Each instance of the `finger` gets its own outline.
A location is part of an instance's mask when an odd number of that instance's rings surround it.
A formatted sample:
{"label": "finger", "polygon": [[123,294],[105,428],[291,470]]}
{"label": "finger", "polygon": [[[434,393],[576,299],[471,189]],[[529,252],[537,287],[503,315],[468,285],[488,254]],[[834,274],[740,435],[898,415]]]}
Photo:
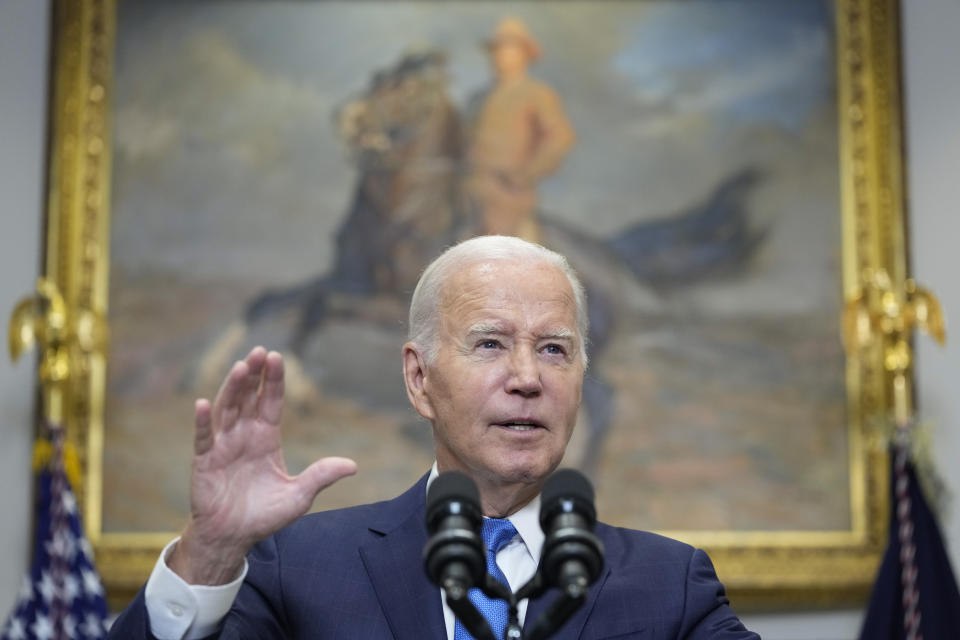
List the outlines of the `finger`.
{"label": "finger", "polygon": [[248,367],[245,361],[238,361],[232,367],[214,401],[212,412],[215,432],[229,429],[236,423],[248,372]]}
{"label": "finger", "polygon": [[206,399],[201,398],[195,401],[195,418],[194,451],[195,455],[199,456],[204,454],[209,451],[213,444],[214,438],[212,426],[212,412],[210,402]]}
{"label": "finger", "polygon": [[319,492],[341,479],[355,474],[357,469],[356,462],[351,459],[340,457],[326,457],[314,462],[294,479],[311,503]]}
{"label": "finger", "polygon": [[255,416],[258,402],[258,394],[261,382],[261,376],[266,358],[266,351],[263,347],[257,346],[248,354],[245,360],[248,367],[248,371],[244,385],[244,389],[240,401],[239,413],[240,417],[250,418]]}
{"label": "finger", "polygon": [[281,419],[284,400],[284,367],[282,355],[274,350],[266,355],[264,369],[262,387],[259,400],[259,415],[268,422],[274,425],[278,425]]}

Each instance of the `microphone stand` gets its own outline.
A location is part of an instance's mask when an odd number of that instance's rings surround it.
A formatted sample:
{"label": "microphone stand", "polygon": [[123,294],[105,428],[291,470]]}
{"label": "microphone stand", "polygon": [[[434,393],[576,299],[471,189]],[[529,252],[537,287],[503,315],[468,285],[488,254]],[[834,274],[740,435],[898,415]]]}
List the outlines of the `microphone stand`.
{"label": "microphone stand", "polygon": [[522,599],[515,594],[505,585],[487,573],[481,587],[483,592],[489,597],[497,599],[504,600],[508,603],[508,621],[504,631],[504,640],[522,640],[523,636],[522,629],[519,623],[518,606],[519,600]]}
{"label": "microphone stand", "polygon": [[[538,567],[536,574],[514,594],[507,587],[488,574],[479,588],[490,598],[505,600],[508,604],[508,621],[504,633],[504,640],[544,640],[553,634],[585,603],[589,586],[585,580],[569,580],[561,593],[538,618],[528,634],[524,634],[519,622],[518,605],[521,600],[540,598],[549,589]],[[485,619],[468,598],[468,590],[459,582],[451,581],[451,585],[445,587],[447,603],[466,630],[477,640],[497,640]]]}
{"label": "microphone stand", "polygon": [[[448,580],[443,585],[446,595],[447,604],[464,627],[476,640],[497,640],[487,621],[468,598],[469,589],[465,587],[463,582],[456,580]],[[487,585],[492,579],[488,573],[482,590],[487,594]]]}
{"label": "microphone stand", "polygon": [[[567,582],[561,593],[538,618],[531,628],[529,634],[524,636],[524,640],[544,640],[557,631],[586,601],[589,584],[583,578]],[[517,592],[516,599],[521,600],[525,598],[538,598],[548,589],[539,569],[533,578]]]}

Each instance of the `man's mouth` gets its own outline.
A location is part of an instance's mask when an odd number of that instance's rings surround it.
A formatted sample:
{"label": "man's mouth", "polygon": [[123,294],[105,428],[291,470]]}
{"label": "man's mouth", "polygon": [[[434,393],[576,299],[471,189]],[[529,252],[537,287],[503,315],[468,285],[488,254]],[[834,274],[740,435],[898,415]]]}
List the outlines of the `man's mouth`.
{"label": "man's mouth", "polygon": [[496,426],[503,427],[515,431],[530,431],[544,427],[538,421],[526,419],[512,419],[496,423]]}

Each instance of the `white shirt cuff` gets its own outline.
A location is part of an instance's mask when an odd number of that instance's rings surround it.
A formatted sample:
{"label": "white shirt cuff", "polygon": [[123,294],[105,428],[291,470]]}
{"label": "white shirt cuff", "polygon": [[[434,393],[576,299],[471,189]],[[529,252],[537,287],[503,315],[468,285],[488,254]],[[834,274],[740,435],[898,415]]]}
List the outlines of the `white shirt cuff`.
{"label": "white shirt cuff", "polygon": [[145,604],[149,617],[150,630],[158,640],[196,640],[213,634],[232,606],[248,570],[246,558],[241,573],[235,580],[225,585],[211,586],[189,584],[167,566],[166,561],[175,544],[179,541],[179,537],[169,543],[162,551],[147,582],[145,590]]}

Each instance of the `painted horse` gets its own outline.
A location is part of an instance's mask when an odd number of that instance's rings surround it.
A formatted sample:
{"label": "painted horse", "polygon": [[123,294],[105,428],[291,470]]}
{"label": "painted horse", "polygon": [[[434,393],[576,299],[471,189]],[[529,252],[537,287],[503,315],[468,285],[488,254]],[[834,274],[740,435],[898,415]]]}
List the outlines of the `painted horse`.
{"label": "painted horse", "polygon": [[[473,227],[458,205],[459,169],[462,152],[460,115],[448,96],[445,56],[436,50],[402,56],[397,63],[374,74],[365,92],[339,108],[334,118],[357,174],[351,205],[336,236],[336,255],[330,270],[285,288],[263,292],[248,304],[243,318],[229,327],[204,354],[197,370],[203,380],[214,380],[246,344],[252,328],[281,313],[297,316],[283,349],[288,365],[288,388],[295,397],[299,387],[308,395],[311,383],[302,365],[309,339],[330,321],[349,319],[395,326],[404,322],[409,297],[423,268],[446,247],[473,234]],[[544,245],[565,254],[580,275],[587,290],[591,362],[583,387],[587,429],[571,461],[589,473],[595,469],[604,439],[613,419],[614,388],[603,374],[603,357],[626,299],[647,316],[662,312],[658,289],[697,280],[720,270],[736,269],[746,263],[764,234],[751,226],[744,198],[759,179],[754,171],[746,171],[732,176],[704,198],[701,205],[658,221],[637,223],[608,238],[599,237],[543,213],[539,215]]]}

